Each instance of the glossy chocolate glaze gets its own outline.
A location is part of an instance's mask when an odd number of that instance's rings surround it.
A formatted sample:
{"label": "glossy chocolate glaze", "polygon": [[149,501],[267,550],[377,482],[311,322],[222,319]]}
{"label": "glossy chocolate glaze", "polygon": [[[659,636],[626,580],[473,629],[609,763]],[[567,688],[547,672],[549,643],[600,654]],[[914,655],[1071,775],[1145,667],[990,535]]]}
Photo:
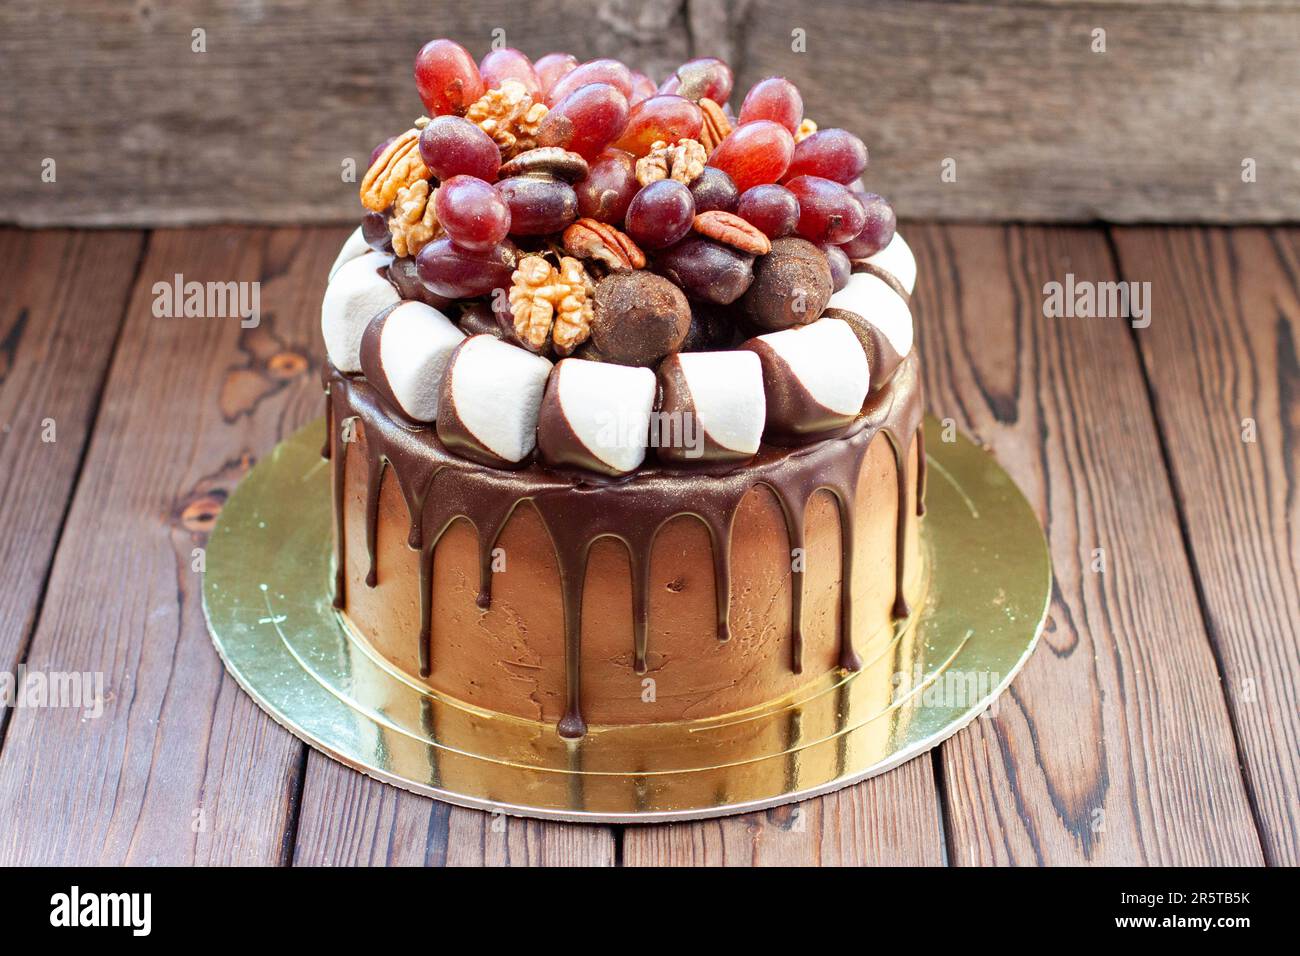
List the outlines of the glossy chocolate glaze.
{"label": "glossy chocolate glaze", "polygon": [[[561,585],[565,638],[567,704],[558,732],[569,738],[586,733],[580,696],[580,612],[589,549],[598,538],[614,537],[626,545],[633,579],[633,640],[637,673],[646,669],[650,556],[657,530],[676,516],[693,515],[705,524],[712,542],[719,640],[728,639],[731,528],[736,510],[749,491],[761,483],[775,494],[786,520],[791,550],[804,551],[804,507],[816,490],[828,490],[838,503],[842,541],[842,580],[851,581],[855,550],[855,492],[863,458],[872,439],[883,430],[894,449],[898,474],[898,510],[895,615],[910,613],[903,593],[907,492],[913,479],[918,482],[918,514],[923,490],[923,470],[911,476],[908,451],[914,434],[920,442],[922,401],[915,354],[904,360],[888,387],[869,395],[862,413],[842,435],[793,449],[765,445],[747,464],[698,464],[688,469],[648,464],[623,480],[544,466],[534,461],[513,471],[482,466],[450,452],[432,427],[412,425],[389,411],[372,385],[360,376],[345,375],[327,364],[324,374],[329,434],[324,454],[332,458],[336,540],[335,607],[346,606],[344,515],[344,460],[355,422],[363,424],[369,452],[366,499],[367,584],[375,585],[375,543],[380,485],[385,469],[392,468],[412,520],[407,543],[419,552],[421,611],[418,657],[421,676],[431,674],[433,554],[441,535],[458,518],[468,519],[480,537],[480,608],[490,606],[492,551],[513,510],[526,500],[534,504],[554,544]],[[802,671],[803,568],[798,562],[793,570],[791,668]],[[860,667],[852,635],[852,588],[841,587],[840,662],[848,670]]]}

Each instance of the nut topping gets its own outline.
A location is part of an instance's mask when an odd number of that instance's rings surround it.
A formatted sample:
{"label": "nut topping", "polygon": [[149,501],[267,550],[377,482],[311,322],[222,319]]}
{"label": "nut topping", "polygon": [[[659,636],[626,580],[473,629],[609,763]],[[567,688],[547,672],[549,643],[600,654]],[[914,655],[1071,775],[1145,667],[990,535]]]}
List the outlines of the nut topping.
{"label": "nut topping", "polygon": [[566,256],[561,258],[558,270],[540,255],[523,257],[513,275],[509,298],[516,337],[533,351],[543,352],[550,338],[558,355],[568,355],[589,337],[593,310],[592,295],[594,285],[579,260]]}
{"label": "nut topping", "polygon": [[392,214],[388,222],[395,255],[399,257],[414,256],[426,245],[438,236],[442,230],[437,220],[433,203],[430,199],[430,184],[428,180],[420,179],[410,186],[399,189],[394,201]]}
{"label": "nut topping", "polygon": [[553,146],[535,148],[519,153],[501,166],[498,175],[500,179],[526,175],[545,175],[573,183],[585,179],[589,171],[588,162],[580,155],[562,148]]}
{"label": "nut topping", "polygon": [[713,210],[696,215],[693,222],[693,227],[696,232],[708,238],[755,256],[767,254],[771,249],[770,239],[759,229],[737,215],[720,210]]}
{"label": "nut topping", "polygon": [[411,186],[421,180],[428,180],[431,174],[421,158],[418,148],[419,129],[410,129],[394,139],[366,172],[360,187],[360,197],[364,207],[377,212],[384,212],[393,203],[402,188]]}
{"label": "nut topping", "polygon": [[496,142],[504,159],[535,148],[537,129],[548,110],[544,103],[534,102],[526,87],[519,80],[505,79],[499,88],[490,90],[468,108],[465,118],[476,124]]}
{"label": "nut topping", "polygon": [[643,187],[657,181],[670,178],[686,186],[702,173],[707,159],[707,153],[704,146],[696,140],[685,138],[671,145],[662,140],[652,143],[651,152],[636,161],[636,178]]}
{"label": "nut topping", "polygon": [[732,130],[732,125],[719,104],[709,98],[705,97],[700,99],[698,105],[703,114],[704,120],[700,140],[707,153],[711,154]]}
{"label": "nut topping", "polygon": [[592,259],[605,264],[612,270],[621,271],[645,268],[646,260],[643,252],[629,236],[612,226],[590,218],[582,218],[567,227],[563,234],[563,243],[565,251],[580,259]]}
{"label": "nut topping", "polygon": [[804,117],[801,121],[793,136],[795,143],[800,142],[818,131],[818,126],[816,122],[809,118]]}

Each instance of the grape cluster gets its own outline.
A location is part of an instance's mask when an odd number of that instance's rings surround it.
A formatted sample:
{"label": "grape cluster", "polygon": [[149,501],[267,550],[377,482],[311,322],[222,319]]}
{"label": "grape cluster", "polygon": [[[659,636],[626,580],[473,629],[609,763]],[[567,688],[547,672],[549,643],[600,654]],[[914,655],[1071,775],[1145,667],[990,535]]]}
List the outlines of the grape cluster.
{"label": "grape cluster", "polygon": [[[549,249],[566,227],[582,216],[623,230],[650,254],[650,268],[673,281],[706,310],[735,301],[752,279],[753,258],[692,231],[696,214],[716,210],[735,214],[773,240],[796,236],[816,246],[826,258],[837,289],[846,282],[852,261],[875,255],[892,240],[896,222],[891,204],[866,189],[861,178],[869,160],[865,144],[850,131],[831,128],[810,132],[799,88],[782,76],[763,79],[742,96],[738,112],[731,107],[734,75],[726,63],[714,58],[692,59],[660,83],[614,59],[596,59],[581,64],[570,54],[550,53],[534,62],[515,48],[492,50],[477,64],[465,47],[441,38],[424,45],[414,61],[416,87],[430,118],[419,135],[419,154],[433,177],[432,205],[443,234],[420,250],[413,269],[432,296],[450,299],[478,298],[509,284],[511,272],[524,252]],[[530,147],[553,148],[573,157],[581,176],[531,169],[516,175],[498,137],[465,116],[473,104],[511,80],[546,109]],[[700,103],[722,110],[732,128],[711,151],[702,174],[687,183],[666,178],[644,185],[637,178],[637,161],[657,146],[702,138],[707,124]],[[385,248],[384,215],[372,212],[365,224],[365,238],[378,248]]]}

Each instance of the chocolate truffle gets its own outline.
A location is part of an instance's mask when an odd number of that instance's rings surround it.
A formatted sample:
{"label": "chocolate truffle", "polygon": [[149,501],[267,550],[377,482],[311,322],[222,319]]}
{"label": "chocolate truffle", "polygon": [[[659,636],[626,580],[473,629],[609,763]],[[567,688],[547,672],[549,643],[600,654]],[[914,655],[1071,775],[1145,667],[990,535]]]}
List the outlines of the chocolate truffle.
{"label": "chocolate truffle", "polygon": [[651,366],[664,356],[680,348],[688,333],[691,321],[691,310],[683,292],[669,280],[643,270],[614,274],[601,280],[596,286],[591,334],[596,349],[605,360],[625,365]]}
{"label": "chocolate truffle", "polygon": [[741,302],[754,325],[761,329],[773,331],[811,323],[819,317],[833,293],[831,269],[824,254],[812,243],[796,237],[773,239],[771,252],[754,260],[754,279]]}

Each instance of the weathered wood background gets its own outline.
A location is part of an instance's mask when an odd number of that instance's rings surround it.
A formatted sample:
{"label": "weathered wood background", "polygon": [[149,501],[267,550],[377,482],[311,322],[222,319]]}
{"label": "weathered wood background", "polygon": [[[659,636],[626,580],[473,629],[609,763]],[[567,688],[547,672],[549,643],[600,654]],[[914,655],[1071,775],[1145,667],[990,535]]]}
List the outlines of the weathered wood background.
{"label": "weathered wood background", "polygon": [[[363,165],[372,146],[419,114],[409,63],[420,42],[439,35],[454,36],[479,56],[497,31],[532,55],[568,48],[583,58],[615,54],[659,77],[690,55],[725,55],[745,86],[769,73],[785,74],[800,83],[815,120],[860,131],[872,149],[871,185],[892,198],[907,218],[1230,222],[1297,220],[1300,213],[1300,5],[1292,0],[1001,0],[997,2],[816,0],[434,0],[280,0],[4,0],[0,13],[0,221],[31,225],[156,225],[216,222],[342,222],[356,219],[355,185],[342,175],[347,159]],[[795,30],[806,32],[806,52],[791,51]],[[941,180],[944,160],[952,160],[956,181]],[[194,30],[202,30],[206,52],[193,52]],[[1105,30],[1105,52],[1094,52],[1096,30]],[[1242,181],[1246,161],[1253,161],[1256,182]],[[56,181],[42,181],[51,159]]]}

